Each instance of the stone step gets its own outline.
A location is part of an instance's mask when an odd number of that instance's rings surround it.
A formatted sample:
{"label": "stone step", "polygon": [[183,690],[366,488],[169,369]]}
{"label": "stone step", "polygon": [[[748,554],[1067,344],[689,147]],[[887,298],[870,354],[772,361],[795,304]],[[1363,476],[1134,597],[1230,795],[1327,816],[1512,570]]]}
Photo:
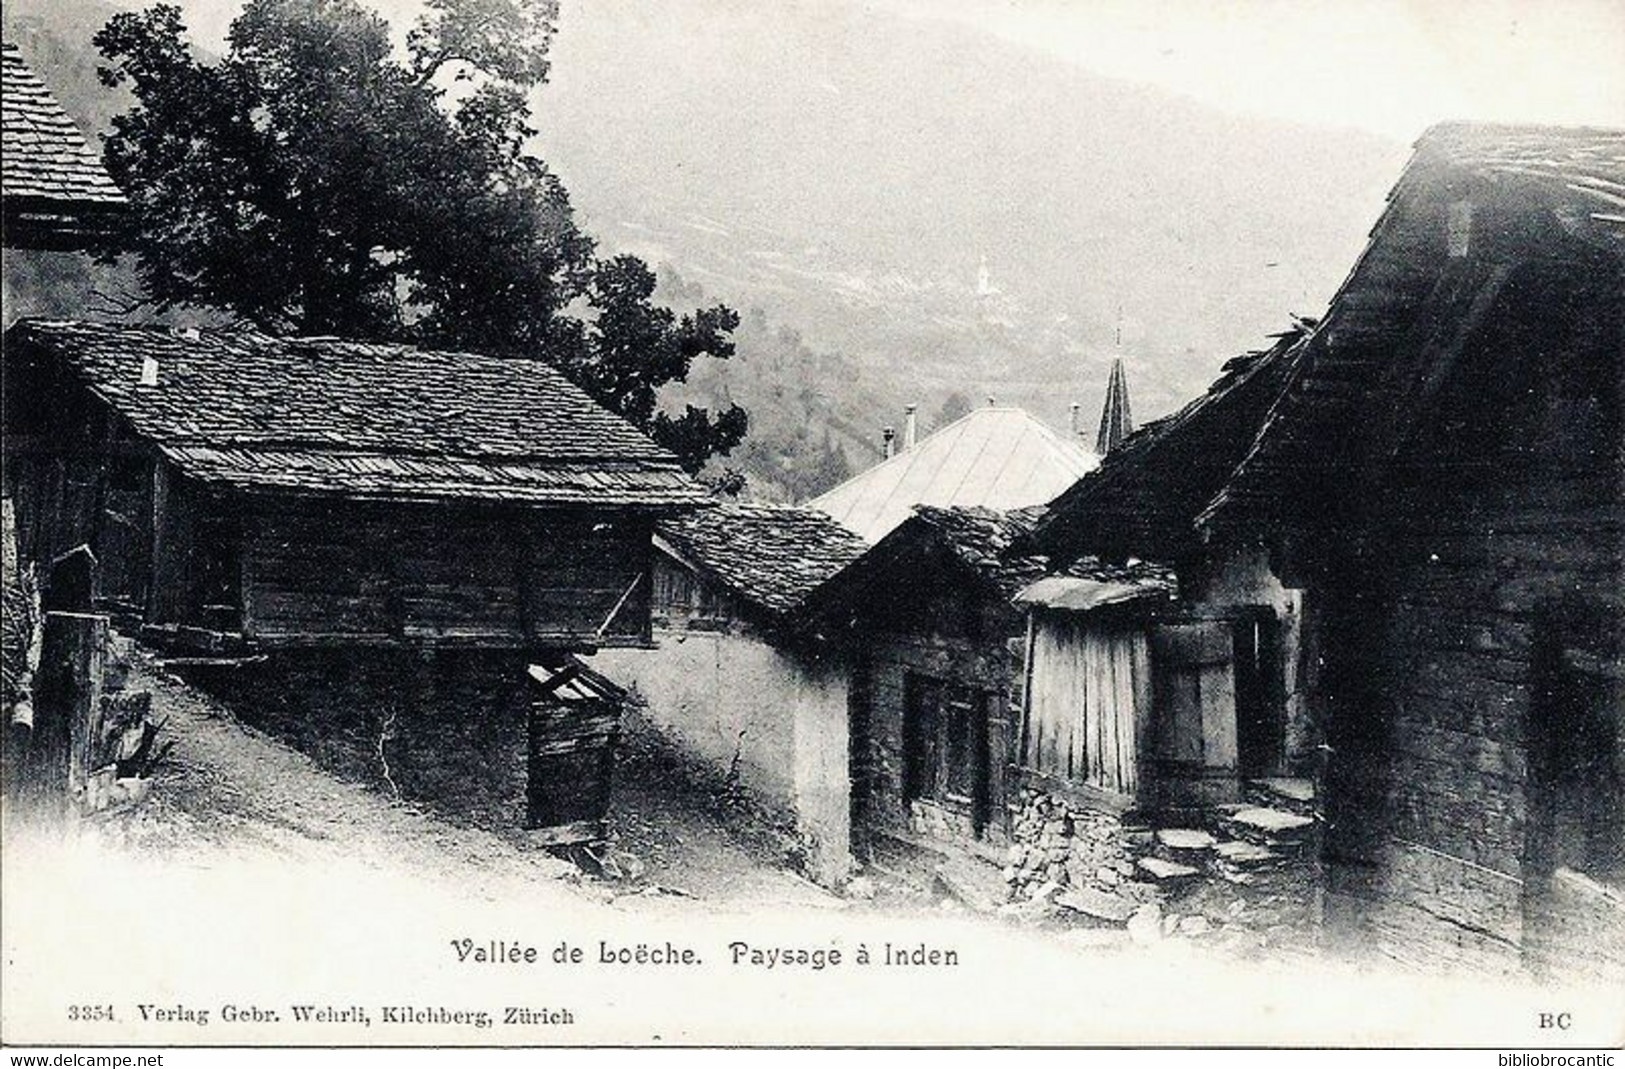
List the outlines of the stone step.
{"label": "stone step", "polygon": [[1285,860],[1282,855],[1265,846],[1243,840],[1234,840],[1217,843],[1215,853],[1221,862],[1242,869],[1257,868]]}
{"label": "stone step", "polygon": [[1264,807],[1254,807],[1238,811],[1227,819],[1227,824],[1241,837],[1264,842],[1269,845],[1302,843],[1310,837],[1315,822],[1314,818],[1282,810]]}
{"label": "stone step", "polygon": [[1055,899],[1057,905],[1107,923],[1117,925],[1124,925],[1139,907],[1139,903],[1115,894],[1099,891],[1089,887],[1075,886],[1060,892]]}
{"label": "stone step", "polygon": [[1207,831],[1187,828],[1169,828],[1160,830],[1156,834],[1156,840],[1162,846],[1174,851],[1191,852],[1199,852],[1212,849],[1216,842],[1215,837]]}
{"label": "stone step", "polygon": [[1139,860],[1137,864],[1138,871],[1142,876],[1158,882],[1175,882],[1188,879],[1200,875],[1200,870],[1196,867],[1155,857],[1147,857]]}
{"label": "stone step", "polygon": [[1316,788],[1312,779],[1295,777],[1268,777],[1248,781],[1248,786],[1290,802],[1305,803],[1313,803],[1317,796]]}

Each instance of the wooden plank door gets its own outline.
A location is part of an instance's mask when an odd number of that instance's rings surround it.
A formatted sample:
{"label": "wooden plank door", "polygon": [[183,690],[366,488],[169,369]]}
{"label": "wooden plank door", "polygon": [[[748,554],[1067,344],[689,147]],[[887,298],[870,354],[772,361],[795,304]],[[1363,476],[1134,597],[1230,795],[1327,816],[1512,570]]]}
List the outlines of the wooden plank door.
{"label": "wooden plank door", "polygon": [[1234,771],[1238,768],[1234,631],[1229,620],[1159,624],[1152,632],[1155,720],[1152,733],[1155,756],[1165,763],[1210,771]]}

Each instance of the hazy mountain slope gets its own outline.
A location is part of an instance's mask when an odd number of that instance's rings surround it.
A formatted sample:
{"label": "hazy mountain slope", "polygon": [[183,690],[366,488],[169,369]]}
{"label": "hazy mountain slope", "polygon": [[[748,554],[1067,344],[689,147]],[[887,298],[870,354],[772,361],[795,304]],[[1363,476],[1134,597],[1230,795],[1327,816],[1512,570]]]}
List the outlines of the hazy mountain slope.
{"label": "hazy mountain slope", "polygon": [[[1075,400],[1095,419],[1112,355],[1126,355],[1135,413],[1141,420],[1171,409],[1202,389],[1227,357],[1285,325],[1288,312],[1316,314],[1355,257],[1406,147],[1364,134],[1224,114],[1160,90],[1105,79],[958,25],[904,19],[839,1],[761,4],[737,0],[565,0],[550,84],[536,97],[541,150],[565,181],[589,231],[608,249],[637,252],[671,276],[662,293],[676,304],[722,299],[747,314],[736,359],[701,367],[672,401],[738,399],[755,417],[744,461],[760,488],[780,496],[812,492],[811,479],[873,458],[881,423],[901,423],[901,405],[914,400],[927,419],[950,393],[1025,405],[1059,427]],[[98,130],[124,103],[95,82],[91,35],[113,8],[101,0],[8,0],[4,23],[77,119]],[[8,305],[28,304],[8,285]]]}
{"label": "hazy mountain slope", "polygon": [[[735,0],[596,0],[567,5],[540,114],[545,149],[601,240],[670,263],[718,297],[765,308],[816,347],[837,347],[864,367],[864,388],[930,405],[950,385],[1028,405],[1058,423],[1071,399],[1098,408],[1120,306],[1137,411],[1164,411],[1203,388],[1225,357],[1285,324],[1287,312],[1317,313],[1358,252],[1406,147],[1356,132],[1319,130],[1217,112],[1155,89],[1107,80],[959,26],[896,18],[842,3],[762,5]],[[978,265],[985,256],[993,293],[977,295]]]}

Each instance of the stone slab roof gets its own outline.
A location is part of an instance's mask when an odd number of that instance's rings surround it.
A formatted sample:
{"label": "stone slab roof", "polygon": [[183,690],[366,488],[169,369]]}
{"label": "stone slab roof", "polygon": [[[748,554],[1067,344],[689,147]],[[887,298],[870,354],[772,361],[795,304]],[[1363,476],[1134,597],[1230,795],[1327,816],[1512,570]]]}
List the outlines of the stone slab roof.
{"label": "stone slab roof", "polygon": [[805,507],[729,502],[660,522],[656,533],[686,561],[706,572],[749,603],[775,614],[795,609],[818,586],[861,555],[867,547],[862,540],[821,512]]}
{"label": "stone slab roof", "polygon": [[125,208],[125,197],[106,172],[100,158],[12,43],[0,43],[0,189],[3,193],[9,245],[40,244],[73,245],[75,232],[96,227],[95,217]]}
{"label": "stone slab roof", "polygon": [[677,459],[543,362],[321,338],[278,338],[250,331],[200,330],[23,319],[5,334],[8,370],[58,369],[109,406],[135,436],[153,443],[185,473],[201,480],[243,489],[393,499],[465,499],[543,505],[683,506],[710,503],[710,496],[682,471]]}

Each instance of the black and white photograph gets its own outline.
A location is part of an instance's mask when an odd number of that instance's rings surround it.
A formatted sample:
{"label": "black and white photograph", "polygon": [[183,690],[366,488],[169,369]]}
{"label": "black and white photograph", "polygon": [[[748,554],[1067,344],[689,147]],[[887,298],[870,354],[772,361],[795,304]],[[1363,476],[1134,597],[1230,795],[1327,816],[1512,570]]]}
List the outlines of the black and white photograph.
{"label": "black and white photograph", "polygon": [[1625,4],[1596,0],[11,0],[3,8],[3,765],[0,769],[0,1045],[23,1050],[412,1049],[441,1061],[461,1047],[1432,1049],[1587,1051],[1625,1047]]}

